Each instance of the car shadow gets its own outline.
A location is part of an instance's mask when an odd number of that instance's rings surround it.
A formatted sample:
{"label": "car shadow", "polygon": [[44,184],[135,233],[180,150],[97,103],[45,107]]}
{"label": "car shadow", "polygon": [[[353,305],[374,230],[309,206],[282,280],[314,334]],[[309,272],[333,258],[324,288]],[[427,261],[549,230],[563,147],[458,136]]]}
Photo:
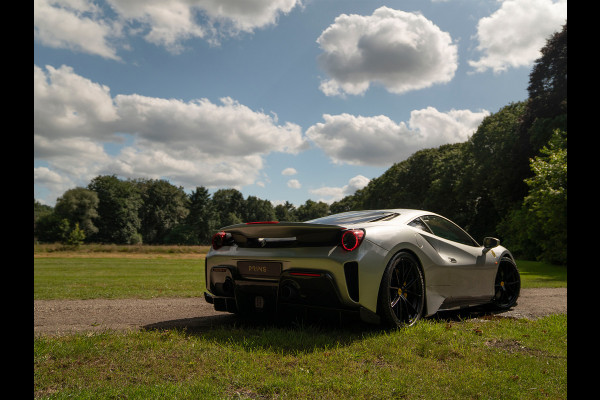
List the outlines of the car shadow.
{"label": "car shadow", "polygon": [[198,334],[208,332],[212,330],[231,329],[263,329],[267,328],[290,329],[298,329],[307,328],[328,330],[345,329],[352,331],[369,331],[374,325],[362,322],[357,314],[331,311],[318,312],[291,313],[284,315],[279,315],[264,313],[256,313],[248,315],[241,315],[230,313],[225,313],[217,315],[162,321],[142,326],[142,330],[183,330],[191,334]]}
{"label": "car shadow", "polygon": [[141,330],[152,331],[178,331],[191,336],[226,345],[234,343],[238,346],[254,349],[259,348],[276,351],[285,354],[311,353],[316,350],[334,347],[338,345],[348,345],[374,333],[380,333],[383,329],[378,325],[368,324],[360,320],[358,316],[334,313],[318,314],[314,313],[306,314],[297,313],[280,316],[265,314],[255,314],[247,316],[225,313],[221,315],[163,321],[142,326]]}
{"label": "car shadow", "polygon": [[[268,314],[256,314],[245,316],[227,313],[215,315],[163,321],[143,326],[141,330],[152,331],[178,331],[191,336],[226,345],[234,344],[251,349],[261,348],[289,354],[308,353],[321,349],[347,345],[373,335],[377,335],[394,330],[381,325],[365,323],[355,314],[349,313],[327,312],[316,313],[297,313],[280,316]],[[483,307],[475,307],[466,309],[438,312],[426,320],[460,322],[476,318],[491,319],[513,317],[504,317]]]}

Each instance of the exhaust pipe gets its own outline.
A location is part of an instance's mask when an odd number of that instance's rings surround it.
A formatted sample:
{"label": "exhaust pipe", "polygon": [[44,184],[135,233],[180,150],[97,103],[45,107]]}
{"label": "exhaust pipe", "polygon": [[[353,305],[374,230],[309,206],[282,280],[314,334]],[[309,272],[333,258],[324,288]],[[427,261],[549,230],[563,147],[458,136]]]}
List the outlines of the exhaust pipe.
{"label": "exhaust pipe", "polygon": [[298,290],[292,284],[288,283],[289,284],[284,284],[280,289],[280,299],[284,301],[287,301],[295,299],[298,295]]}

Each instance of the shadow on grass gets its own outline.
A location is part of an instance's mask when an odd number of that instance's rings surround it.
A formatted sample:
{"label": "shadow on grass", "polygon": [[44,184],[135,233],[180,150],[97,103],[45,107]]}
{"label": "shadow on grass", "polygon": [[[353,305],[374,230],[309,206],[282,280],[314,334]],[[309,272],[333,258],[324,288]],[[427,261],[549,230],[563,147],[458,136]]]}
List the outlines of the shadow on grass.
{"label": "shadow on grass", "polygon": [[[218,315],[164,321],[143,326],[142,330],[153,331],[178,331],[188,335],[198,337],[225,345],[241,347],[249,350],[264,349],[286,354],[309,353],[317,350],[347,345],[370,336],[376,336],[396,331],[380,325],[366,323],[360,320],[358,314],[319,310],[320,312],[310,311],[276,316],[271,314],[255,314],[247,316],[225,313]],[[474,307],[469,309],[439,312],[432,316],[426,318],[426,320],[459,322],[475,318],[495,319],[503,317],[482,307]]]}
{"label": "shadow on grass", "polygon": [[316,350],[348,345],[357,340],[361,340],[373,334],[379,334],[384,331],[381,326],[363,323],[357,315],[334,312],[291,313],[283,315],[263,314],[256,314],[245,316],[226,313],[220,315],[164,321],[143,326],[142,329],[151,331],[156,330],[160,331],[175,330],[183,332],[187,335],[201,337],[205,340],[214,341],[223,345],[240,347],[250,350],[260,349],[274,351],[284,354],[310,353]]}

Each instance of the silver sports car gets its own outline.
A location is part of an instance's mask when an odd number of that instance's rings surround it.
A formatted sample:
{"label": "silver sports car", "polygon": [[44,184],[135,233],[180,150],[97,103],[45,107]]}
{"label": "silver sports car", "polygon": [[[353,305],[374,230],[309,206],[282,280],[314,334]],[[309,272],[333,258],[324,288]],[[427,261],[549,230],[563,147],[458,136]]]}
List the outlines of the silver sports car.
{"label": "silver sports car", "polygon": [[245,314],[258,311],[280,312],[291,307],[336,309],[357,312],[363,321],[396,326],[410,326],[420,319],[440,311],[485,304],[489,304],[499,309],[508,309],[515,305],[520,292],[520,276],[512,254],[494,238],[485,237],[481,246],[466,232],[448,219],[432,212],[408,209],[391,209],[347,212],[303,222],[252,222],[225,227],[213,237],[212,246],[206,257],[206,301],[214,305],[215,310]]}

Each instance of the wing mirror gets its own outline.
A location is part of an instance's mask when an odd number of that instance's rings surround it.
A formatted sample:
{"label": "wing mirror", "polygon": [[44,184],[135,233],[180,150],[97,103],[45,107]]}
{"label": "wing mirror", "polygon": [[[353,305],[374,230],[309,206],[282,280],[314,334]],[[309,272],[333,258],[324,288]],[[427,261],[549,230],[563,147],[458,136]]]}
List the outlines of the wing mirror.
{"label": "wing mirror", "polygon": [[500,240],[496,238],[490,237],[485,237],[483,240],[483,247],[486,249],[490,249],[500,245]]}

